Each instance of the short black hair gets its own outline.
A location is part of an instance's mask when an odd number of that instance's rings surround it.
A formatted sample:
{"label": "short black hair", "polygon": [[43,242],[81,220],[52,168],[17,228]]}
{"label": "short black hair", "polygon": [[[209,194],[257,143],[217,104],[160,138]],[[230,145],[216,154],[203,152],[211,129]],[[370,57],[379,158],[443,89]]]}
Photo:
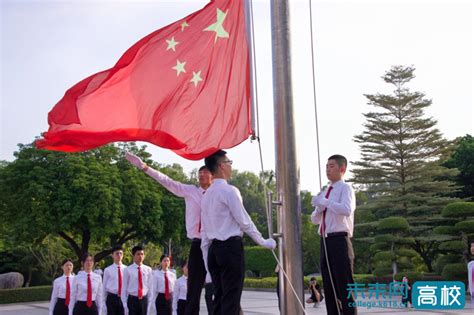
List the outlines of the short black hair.
{"label": "short black hair", "polygon": [[180,265],[181,268],[183,268],[188,265],[188,260],[183,260],[181,264]]}
{"label": "short black hair", "polygon": [[62,265],[63,267],[65,263],[66,265],[67,262],[71,262],[73,265],[73,263],[72,259],[68,258],[67,258],[63,260]]}
{"label": "short black hair", "polygon": [[91,254],[87,252],[83,254],[81,260],[82,264],[83,263],[88,259],[86,258],[92,257],[93,261],[95,261],[94,256]]}
{"label": "short black hair", "polygon": [[137,251],[144,251],[144,249],[141,245],[137,245],[133,247],[132,250],[132,255],[134,256]]}
{"label": "short black hair", "polygon": [[169,255],[167,254],[163,254],[160,258],[160,263],[164,260],[162,259],[169,258]]}
{"label": "short black hair", "polygon": [[315,277],[311,277],[310,280],[311,281],[316,281],[316,278]]}
{"label": "short black hair", "polygon": [[119,251],[119,250],[123,251],[123,247],[120,245],[116,245],[112,247],[112,253],[116,252],[114,251]]}
{"label": "short black hair", "polygon": [[203,170],[205,170],[210,171],[208,167],[205,165],[204,165],[200,167],[198,171],[199,172]]}
{"label": "short black hair", "polygon": [[218,151],[209,156],[205,158],[205,166],[209,169],[212,174],[216,174],[217,173],[218,165],[220,162],[221,158],[226,157],[224,156],[228,153],[226,151],[222,150],[218,150]]}
{"label": "short black hair", "polygon": [[337,154],[336,154],[329,157],[328,160],[335,160],[339,166],[340,167],[344,166],[345,167],[347,168],[347,160],[344,156]]}

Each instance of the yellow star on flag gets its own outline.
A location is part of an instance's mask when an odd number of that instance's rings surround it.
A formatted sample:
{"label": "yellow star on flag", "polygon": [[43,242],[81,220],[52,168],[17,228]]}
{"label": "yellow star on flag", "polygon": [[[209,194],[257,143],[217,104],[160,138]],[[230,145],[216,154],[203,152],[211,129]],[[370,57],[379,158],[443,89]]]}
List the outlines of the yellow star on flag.
{"label": "yellow star on flag", "polygon": [[173,70],[174,68],[177,72],[177,76],[179,76],[181,72],[185,73],[186,72],[184,67],[186,63],[187,62],[183,62],[181,63],[178,59],[177,62],[176,66],[172,67]]}
{"label": "yellow star on flag", "polygon": [[188,27],[189,25],[185,20],[181,25],[181,31],[183,32],[185,27]]}
{"label": "yellow star on flag", "polygon": [[189,81],[194,83],[195,87],[199,84],[197,83],[203,80],[202,79],[200,75],[201,75],[201,71],[197,72],[193,72],[193,78]]}
{"label": "yellow star on flag", "polygon": [[229,36],[228,32],[224,29],[223,24],[223,23],[228,11],[226,11],[226,13],[223,12],[219,9],[217,9],[217,22],[209,26],[205,29],[202,31],[213,31],[216,33],[215,38],[215,42],[216,42],[218,38],[228,38]]}
{"label": "yellow star on flag", "polygon": [[167,50],[172,49],[174,51],[176,51],[175,48],[176,45],[180,43],[178,41],[177,43],[174,39],[174,38],[173,36],[170,40],[166,40],[166,41],[168,44]]}

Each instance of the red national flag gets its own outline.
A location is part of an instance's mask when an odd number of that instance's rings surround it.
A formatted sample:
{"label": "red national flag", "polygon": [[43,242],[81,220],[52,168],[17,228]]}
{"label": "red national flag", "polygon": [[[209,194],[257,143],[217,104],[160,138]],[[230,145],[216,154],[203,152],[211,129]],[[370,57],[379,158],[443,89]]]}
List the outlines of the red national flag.
{"label": "red national flag", "polygon": [[146,141],[172,150],[184,158],[196,160],[201,159],[219,149],[233,147],[245,140],[251,132],[250,121],[250,84],[249,57],[245,26],[243,0],[214,0],[200,10],[168,26],[149,34],[127,50],[114,67],[88,77],[69,89],[48,115],[49,129],[36,144],[38,148],[71,152],[83,151],[116,141]]}

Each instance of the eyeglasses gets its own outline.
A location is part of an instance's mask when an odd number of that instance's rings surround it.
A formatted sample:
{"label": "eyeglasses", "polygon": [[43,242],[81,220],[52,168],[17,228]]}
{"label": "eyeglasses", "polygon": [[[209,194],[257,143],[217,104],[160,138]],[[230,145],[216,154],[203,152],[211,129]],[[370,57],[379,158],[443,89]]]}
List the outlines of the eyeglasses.
{"label": "eyeglasses", "polygon": [[234,164],[233,163],[233,161],[231,160],[225,160],[223,161],[222,162],[222,163],[226,163],[230,165]]}

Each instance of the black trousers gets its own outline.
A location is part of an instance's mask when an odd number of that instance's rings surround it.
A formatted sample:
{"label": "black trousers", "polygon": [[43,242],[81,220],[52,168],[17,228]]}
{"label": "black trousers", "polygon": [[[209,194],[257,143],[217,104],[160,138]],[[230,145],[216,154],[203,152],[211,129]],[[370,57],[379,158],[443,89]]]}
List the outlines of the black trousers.
{"label": "black trousers", "polygon": [[161,293],[159,293],[155,301],[156,311],[157,315],[172,315],[172,298],[166,301],[165,294]]}
{"label": "black trousers", "polygon": [[146,295],[141,300],[137,297],[135,296],[129,295],[127,301],[127,306],[129,311],[129,315],[146,315],[147,313],[148,300]]}
{"label": "black trousers", "polygon": [[53,315],[68,315],[69,310],[68,306],[65,305],[65,299],[59,298],[58,298],[54,307],[53,311]]}
{"label": "black trousers", "polygon": [[177,305],[177,315],[183,315],[185,314],[186,306],[186,300],[179,299]]}
{"label": "black trousers", "polygon": [[238,315],[240,312],[240,302],[242,293],[245,274],[245,265],[242,237],[232,237],[225,241],[214,240],[209,248],[208,259],[208,266],[214,287],[214,299],[213,303],[214,307],[213,314],[218,315]]}
{"label": "black trousers", "polygon": [[201,239],[196,239],[192,241],[192,242],[189,254],[188,263],[187,295],[186,298],[186,315],[199,315],[201,293],[205,282],[206,272],[201,249]]}
{"label": "black trousers", "polygon": [[74,306],[73,313],[73,315],[98,315],[98,311],[97,306],[95,301],[93,301],[93,303],[91,307],[87,307],[86,303],[88,303],[85,301],[77,301]]}
{"label": "black trousers", "polygon": [[107,311],[107,315],[124,315],[124,311],[123,304],[121,299],[118,295],[109,293],[107,293],[106,304]]}
{"label": "black trousers", "polygon": [[[338,299],[342,302],[342,315],[350,315],[357,314],[357,308],[354,306],[349,307],[349,303],[354,302],[354,298],[352,294],[348,297],[348,283],[354,283],[353,276],[354,253],[350,239],[347,235],[339,235],[337,236],[329,236],[325,239],[327,248],[330,269],[336,292]],[[323,281],[324,292],[326,300],[327,315],[338,315],[336,300],[331,283],[328,266],[326,260],[326,256],[324,248],[324,240],[321,238],[321,249],[320,253],[321,261],[320,263]]]}
{"label": "black trousers", "polygon": [[213,302],[214,288],[212,282],[210,283],[206,283],[205,286],[205,299],[208,312],[208,315],[213,315]]}

